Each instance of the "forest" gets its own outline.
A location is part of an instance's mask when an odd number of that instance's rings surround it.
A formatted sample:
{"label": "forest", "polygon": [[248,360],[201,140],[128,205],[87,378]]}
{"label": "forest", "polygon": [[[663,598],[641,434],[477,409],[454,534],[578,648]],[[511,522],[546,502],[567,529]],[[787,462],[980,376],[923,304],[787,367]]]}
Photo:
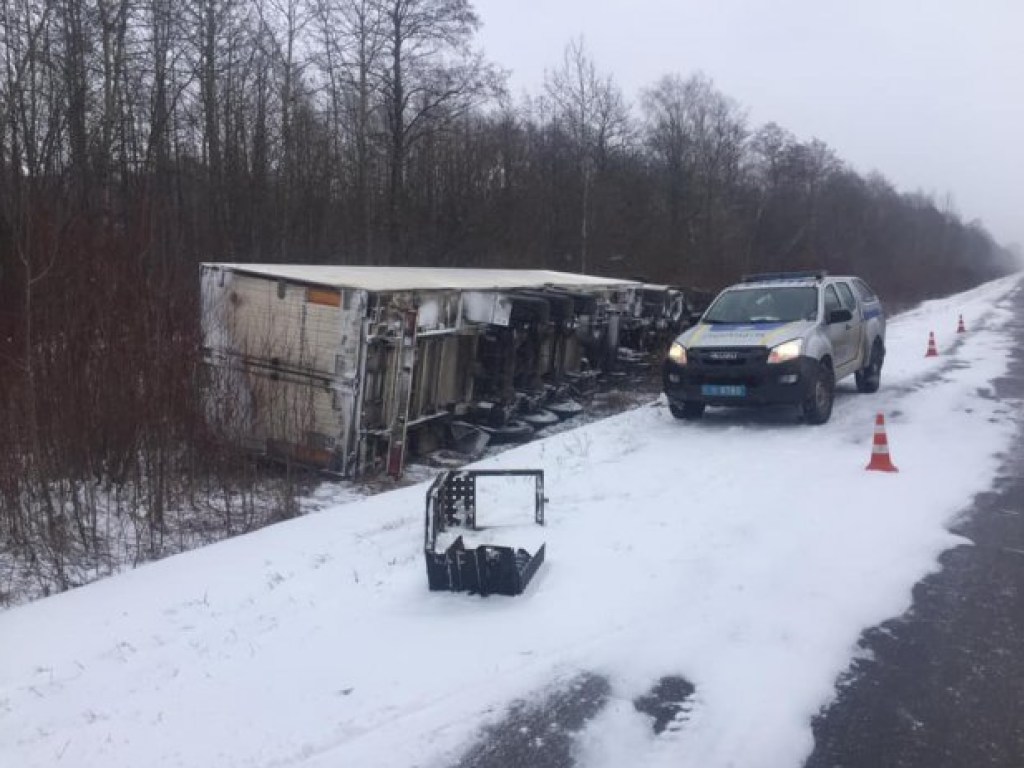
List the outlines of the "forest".
{"label": "forest", "polygon": [[702,73],[666,73],[638,94],[626,95],[580,39],[570,40],[535,94],[512,95],[505,73],[476,44],[481,21],[468,0],[0,0],[0,605],[11,595],[66,589],[112,570],[291,516],[296,511],[292,473],[267,469],[208,432],[204,418],[197,278],[201,261],[545,268],[634,278],[714,291],[750,271],[814,268],[863,276],[893,309],[969,287],[1012,270],[1013,258],[981,225],[928,195],[898,191],[881,173],[860,174],[820,140],[799,138],[777,124],[753,125],[742,107]]}

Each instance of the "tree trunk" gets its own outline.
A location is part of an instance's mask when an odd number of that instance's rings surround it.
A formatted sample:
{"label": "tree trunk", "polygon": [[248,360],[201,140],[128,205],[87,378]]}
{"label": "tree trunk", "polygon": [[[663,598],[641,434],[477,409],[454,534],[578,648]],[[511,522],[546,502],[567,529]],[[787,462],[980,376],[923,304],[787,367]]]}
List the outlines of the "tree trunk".
{"label": "tree trunk", "polygon": [[391,13],[393,42],[392,81],[391,143],[390,150],[391,158],[389,200],[389,225],[390,247],[386,263],[398,263],[404,255],[404,169],[406,149],[405,144],[405,98],[403,77],[402,46],[402,20],[396,7]]}

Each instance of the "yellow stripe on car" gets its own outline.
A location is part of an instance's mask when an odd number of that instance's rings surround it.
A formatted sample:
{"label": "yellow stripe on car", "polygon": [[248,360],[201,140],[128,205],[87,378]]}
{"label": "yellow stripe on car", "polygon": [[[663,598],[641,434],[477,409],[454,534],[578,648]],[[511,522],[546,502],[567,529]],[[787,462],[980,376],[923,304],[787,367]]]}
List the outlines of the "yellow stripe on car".
{"label": "yellow stripe on car", "polygon": [[[766,333],[752,345],[758,345],[771,346],[776,342],[791,334],[794,328],[801,325],[802,321],[793,321]],[[686,343],[687,347],[697,347],[712,325],[708,324],[701,324],[695,330],[692,336]]]}
{"label": "yellow stripe on car", "polygon": [[687,346],[691,347],[696,346],[711,326],[707,324],[702,324],[701,323],[687,343]]}
{"label": "yellow stripe on car", "polygon": [[794,329],[794,327],[800,325],[800,321],[795,321],[786,324],[781,327],[767,333],[762,338],[760,343],[765,346],[773,346],[775,342],[780,340]]}

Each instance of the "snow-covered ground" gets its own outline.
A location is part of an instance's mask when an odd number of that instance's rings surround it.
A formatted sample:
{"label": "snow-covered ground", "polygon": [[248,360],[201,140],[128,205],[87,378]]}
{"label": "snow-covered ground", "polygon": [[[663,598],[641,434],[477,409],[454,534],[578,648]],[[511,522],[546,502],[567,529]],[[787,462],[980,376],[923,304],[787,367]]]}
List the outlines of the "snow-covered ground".
{"label": "snow-covered ground", "polygon": [[[441,766],[453,763],[483,723],[499,720],[507,704],[588,671],[608,676],[612,700],[579,737],[581,765],[798,766],[812,748],[811,717],[833,698],[835,682],[856,652],[859,632],[907,609],[913,584],[935,568],[940,551],[966,542],[946,530],[953,517],[990,483],[1016,426],[1012,405],[988,398],[990,383],[1006,369],[1005,298],[1018,284],[1010,277],[953,298],[930,302],[892,322],[882,391],[862,396],[844,382],[829,425],[802,426],[790,411],[712,411],[698,424],[679,423],[657,404],[510,450],[486,462],[487,466],[544,468],[547,488],[547,560],[523,597],[485,598],[427,591],[422,552],[423,484],[347,503],[0,614],[0,765],[14,767],[261,766]],[[690,719],[677,734],[657,737],[630,701],[668,673],[682,675],[697,686]],[[885,411],[897,474],[866,473],[875,412]],[[928,330],[936,330],[942,358],[924,358]],[[970,333],[953,333],[962,311]]]}

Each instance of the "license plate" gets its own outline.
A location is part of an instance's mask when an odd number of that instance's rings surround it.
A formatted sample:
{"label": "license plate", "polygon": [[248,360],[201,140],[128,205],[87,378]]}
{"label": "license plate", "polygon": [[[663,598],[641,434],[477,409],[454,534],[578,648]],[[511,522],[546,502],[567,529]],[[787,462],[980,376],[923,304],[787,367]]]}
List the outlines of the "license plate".
{"label": "license plate", "polygon": [[746,394],[746,385],[716,385],[706,384],[701,387],[702,395],[712,397],[744,397]]}

